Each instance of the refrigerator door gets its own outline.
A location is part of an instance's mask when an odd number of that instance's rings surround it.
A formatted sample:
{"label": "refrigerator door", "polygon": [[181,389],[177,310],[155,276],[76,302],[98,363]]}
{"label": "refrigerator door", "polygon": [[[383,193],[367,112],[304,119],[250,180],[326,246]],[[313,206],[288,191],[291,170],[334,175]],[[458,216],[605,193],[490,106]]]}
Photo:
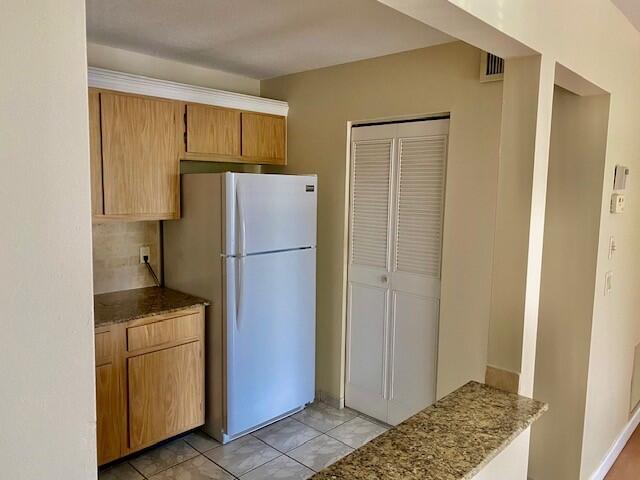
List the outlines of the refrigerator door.
{"label": "refrigerator door", "polygon": [[253,429],[277,417],[313,401],[315,378],[315,248],[236,258],[226,257],[226,313],[227,363],[226,433],[230,438]]}
{"label": "refrigerator door", "polygon": [[314,246],[316,241],[317,176],[226,173],[225,178],[226,222],[224,254],[229,255],[245,255]]}

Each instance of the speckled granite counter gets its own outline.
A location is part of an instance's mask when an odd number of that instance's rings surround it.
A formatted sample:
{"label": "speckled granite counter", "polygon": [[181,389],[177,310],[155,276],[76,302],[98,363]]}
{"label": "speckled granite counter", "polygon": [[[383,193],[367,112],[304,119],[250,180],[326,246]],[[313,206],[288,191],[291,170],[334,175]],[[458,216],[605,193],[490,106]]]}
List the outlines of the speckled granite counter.
{"label": "speckled granite counter", "polygon": [[95,295],[94,299],[94,320],[96,328],[116,323],[124,322],[151,315],[167,313],[197,305],[210,305],[207,300],[163,287],[150,287]]}
{"label": "speckled granite counter", "polygon": [[314,480],[338,479],[343,480],[375,479],[396,480],[469,480],[545,412],[549,408],[546,404],[500,390],[475,382],[470,382],[451,394],[378,437],[314,476]]}

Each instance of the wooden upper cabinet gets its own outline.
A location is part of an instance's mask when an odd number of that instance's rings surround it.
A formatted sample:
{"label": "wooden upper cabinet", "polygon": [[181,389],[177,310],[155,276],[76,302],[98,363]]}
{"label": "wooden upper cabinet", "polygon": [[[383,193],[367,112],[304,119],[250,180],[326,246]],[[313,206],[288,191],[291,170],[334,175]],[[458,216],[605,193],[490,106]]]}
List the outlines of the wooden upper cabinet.
{"label": "wooden upper cabinet", "polygon": [[242,120],[242,156],[257,163],[286,164],[286,122],[285,117],[256,113],[242,112],[241,116]]}
{"label": "wooden upper cabinet", "polygon": [[88,106],[89,104],[89,122],[90,144],[90,164],[91,186],[91,203],[93,215],[102,215],[104,212],[102,178],[102,154],[100,116],[100,92],[89,88]]}
{"label": "wooden upper cabinet", "polygon": [[100,92],[104,215],[111,216],[162,219],[179,218],[179,159],[182,148],[183,124],[181,104],[174,101],[107,92]]}
{"label": "wooden upper cabinet", "polygon": [[240,111],[195,104],[187,104],[186,109],[186,153],[231,156],[240,156]]}

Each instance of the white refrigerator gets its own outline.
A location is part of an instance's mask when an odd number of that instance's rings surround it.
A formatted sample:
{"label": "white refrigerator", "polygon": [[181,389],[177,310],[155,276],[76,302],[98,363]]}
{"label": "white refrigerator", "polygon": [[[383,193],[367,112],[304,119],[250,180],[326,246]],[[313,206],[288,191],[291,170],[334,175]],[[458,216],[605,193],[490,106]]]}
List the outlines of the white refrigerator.
{"label": "white refrigerator", "polygon": [[220,174],[182,174],[181,219],[163,223],[164,272],[165,286],[203,297],[213,302],[207,312],[206,335],[206,431],[222,442],[226,442],[264,426],[299,410],[314,399],[315,389],[316,229],[317,177],[311,176],[224,173]]}

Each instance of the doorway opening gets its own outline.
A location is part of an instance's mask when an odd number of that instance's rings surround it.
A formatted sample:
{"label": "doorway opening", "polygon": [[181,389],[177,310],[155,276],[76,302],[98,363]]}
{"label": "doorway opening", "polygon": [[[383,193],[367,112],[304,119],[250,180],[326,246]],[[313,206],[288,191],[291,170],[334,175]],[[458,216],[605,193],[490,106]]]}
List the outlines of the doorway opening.
{"label": "doorway opening", "polygon": [[[585,88],[569,90],[556,85],[554,91],[549,158],[536,354],[534,389],[533,396],[547,401],[553,407],[532,429],[529,465],[529,474],[536,478],[579,478],[581,453],[585,414],[594,299],[600,293],[596,291],[596,273],[610,100],[610,96],[602,91],[595,95]],[[556,83],[567,77],[564,67],[556,68]],[[589,86],[587,80],[579,78],[581,84]],[[573,92],[589,91],[585,96]],[[568,88],[572,85],[562,82]]]}

